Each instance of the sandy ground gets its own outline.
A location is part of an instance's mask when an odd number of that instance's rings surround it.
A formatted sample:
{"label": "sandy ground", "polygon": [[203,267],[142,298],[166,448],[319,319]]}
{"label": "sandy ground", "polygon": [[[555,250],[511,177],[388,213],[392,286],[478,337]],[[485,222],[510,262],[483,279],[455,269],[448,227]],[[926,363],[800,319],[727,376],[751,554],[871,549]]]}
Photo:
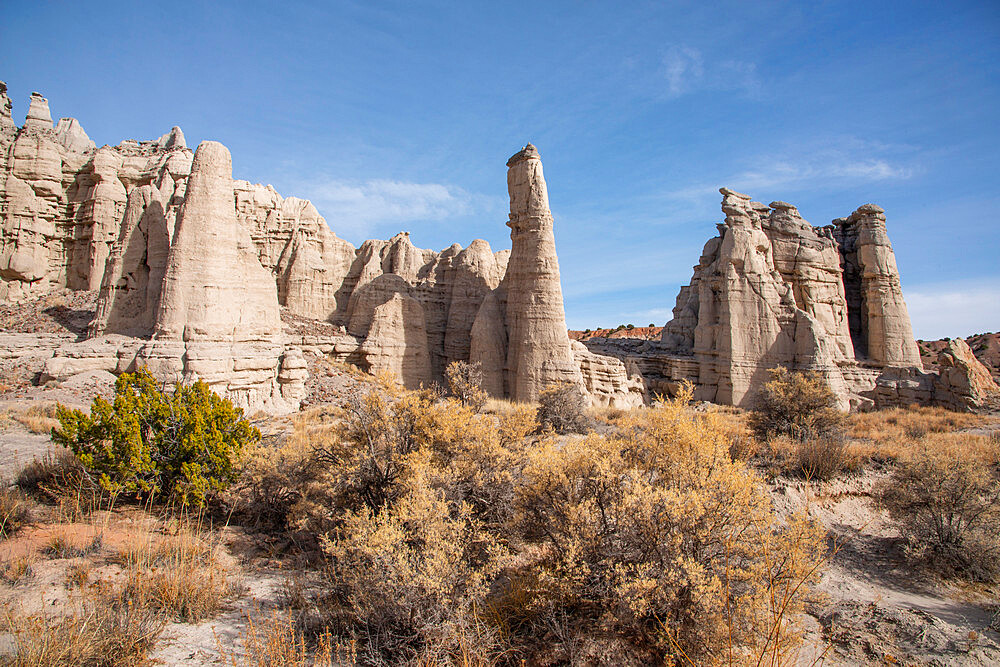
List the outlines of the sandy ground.
{"label": "sandy ground", "polygon": [[[899,534],[885,515],[872,505],[871,491],[888,472],[870,467],[865,473],[827,483],[812,483],[778,478],[768,487],[778,512],[785,515],[804,508],[826,526],[834,553],[818,589],[826,597],[812,605],[803,620],[806,642],[797,662],[802,665],[930,664],[935,665],[1000,665],[1000,634],[988,628],[998,602],[997,589],[948,587],[907,567]],[[234,564],[233,570],[245,585],[247,591],[214,618],[197,624],[171,623],[164,630],[152,656],[163,665],[224,665],[219,649],[239,647],[249,620],[262,618],[281,608],[283,583],[294,573],[280,567],[280,561],[263,557],[234,537],[227,545]],[[85,407],[95,393],[111,397],[114,377],[97,373],[58,385],[24,387],[0,397],[0,410],[23,410],[35,404],[55,401]],[[52,608],[67,598],[66,574],[74,559],[40,559],[32,580],[14,586],[0,583],[0,601],[18,600],[33,608]],[[7,421],[0,431],[0,478],[10,481],[27,462],[45,455],[52,448],[48,435],[31,433],[19,423]],[[311,358],[310,404],[334,403],[359,382],[345,368],[318,358]],[[34,526],[11,540],[0,541],[0,559],[10,558],[27,544],[39,544],[61,526]],[[292,417],[273,418],[254,415],[253,421],[268,439],[279,438],[292,427]],[[984,433],[1000,431],[1000,419],[976,431]],[[110,549],[115,542],[112,535],[104,545]]]}
{"label": "sandy ground", "polygon": [[812,664],[835,665],[898,664],[971,665],[1000,665],[1000,634],[989,628],[998,601],[995,590],[964,590],[946,585],[909,567],[903,553],[900,535],[886,515],[872,504],[870,493],[887,472],[869,471],[849,479],[813,484],[783,480],[772,485],[771,494],[779,513],[786,514],[803,509],[821,521],[828,531],[832,556],[818,589],[827,598],[809,609],[811,618],[805,619],[807,643],[798,664]]}

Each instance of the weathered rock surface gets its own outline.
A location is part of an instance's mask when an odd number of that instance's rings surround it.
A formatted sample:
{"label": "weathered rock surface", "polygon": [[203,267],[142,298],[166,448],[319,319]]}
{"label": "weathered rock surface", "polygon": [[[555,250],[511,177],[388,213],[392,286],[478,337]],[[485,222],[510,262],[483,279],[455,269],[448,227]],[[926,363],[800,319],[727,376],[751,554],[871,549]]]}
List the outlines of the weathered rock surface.
{"label": "weathered rock surface", "polygon": [[261,265],[249,234],[237,221],[229,150],[217,142],[202,142],[195,155],[186,194],[169,251],[152,341],[139,355],[161,375],[172,375],[175,380],[198,376],[245,408],[256,408],[281,398],[276,376],[283,349],[277,293],[271,273]]}
{"label": "weathered rock surface", "polygon": [[573,356],[566,328],[558,264],[555,248],[552,217],[540,158],[534,146],[529,144],[507,161],[510,203],[511,253],[499,293],[481,308],[473,325],[470,346],[473,362],[480,362],[491,379],[486,389],[496,394],[501,387],[494,379],[502,356],[504,360],[502,394],[518,401],[534,401],[541,389],[550,384],[566,381],[583,387],[580,369]]}
{"label": "weathered rock surface", "polygon": [[8,302],[26,300],[67,288],[75,290],[100,290],[114,243],[121,238],[122,224],[129,192],[145,184],[156,189],[166,216],[168,233],[172,232],[175,213],[183,199],[185,181],[190,170],[191,152],[183,148],[183,139],[167,146],[154,142],[125,141],[117,146],[96,148],[76,119],[64,118],[53,129],[46,99],[33,94],[24,127],[19,129],[9,120],[10,104],[4,91],[0,104],[0,212],[0,300]]}
{"label": "weathered rock surface", "polygon": [[690,285],[682,289],[674,310],[675,318],[663,328],[662,341],[670,352],[693,355],[697,360],[696,395],[699,399],[735,405],[749,405],[755,398],[755,391],[766,381],[767,369],[780,366],[813,370],[823,375],[848,407],[848,396],[838,363],[850,358],[850,340],[845,296],[840,282],[839,253],[829,230],[817,230],[803,221],[795,208],[781,201],[766,207],[737,192],[722,188],[725,223],[719,226],[720,235],[707,243]]}
{"label": "weathered rock surface", "polygon": [[1000,387],[990,374],[989,369],[978,360],[967,343],[961,339],[952,339],[939,355],[937,361],[940,373],[935,384],[935,396],[938,402],[958,410],[975,408],[1000,399]]}
{"label": "weathered rock surface", "polygon": [[648,399],[645,385],[640,374],[634,364],[630,372],[622,361],[613,357],[594,353],[579,341],[573,341],[571,346],[573,357],[580,370],[585,392],[590,398],[592,404],[616,408],[629,409],[642,406]]}
{"label": "weathered rock surface", "polygon": [[92,335],[114,332],[145,338],[152,334],[158,312],[170,241],[165,210],[159,198],[159,192],[149,184],[134,188],[129,194],[118,240],[113,246],[102,283],[97,312],[90,331]]}
{"label": "weathered rock surface", "polygon": [[[985,332],[964,337],[963,340],[969,345],[976,357],[987,369],[996,381],[1000,382],[1000,332]],[[938,355],[949,346],[951,338],[930,341],[918,340],[917,343],[920,350],[923,365],[925,369],[938,370],[937,361]]]}
{"label": "weathered rock surface", "polygon": [[882,365],[921,367],[919,350],[913,336],[911,324],[903,298],[895,255],[888,237],[884,210],[872,203],[859,207],[849,218],[834,220],[833,233],[839,244],[844,269],[843,279],[851,316],[851,333],[857,355]]}
{"label": "weathered rock surface", "polygon": [[699,399],[742,406],[751,406],[769,368],[779,366],[817,372],[836,394],[843,409],[931,402],[962,410],[981,406],[989,391],[987,370],[962,349],[950,350],[940,374],[924,372],[902,295],[897,267],[882,209],[870,203],[827,227],[814,228],[802,219],[794,205],[778,201],[765,206],[742,194],[722,188],[725,223],[719,226],[719,235],[706,243],[690,284],[681,288],[671,321],[664,326],[659,344],[588,339],[587,347],[631,361],[640,369],[650,389],[673,394],[684,380],[693,382]]}
{"label": "weathered rock surface", "polygon": [[[811,227],[792,204],[778,201],[765,205],[723,188],[724,222],[708,244],[658,341],[588,338],[585,345],[572,344],[567,334],[547,188],[537,150],[529,144],[507,161],[512,249],[495,252],[482,239],[436,252],[415,247],[405,231],[388,240],[367,240],[358,248],[336,236],[310,201],[280,195],[271,187],[232,179],[230,155],[222,145],[206,141],[194,156],[178,126],[153,141],[128,141],[97,148],[76,120],[63,117],[54,129],[46,98],[33,93],[23,128],[15,126],[5,85],[0,82],[0,299],[9,305],[71,290],[100,291],[87,342],[40,346],[50,358],[42,375],[56,379],[83,372],[120,372],[144,363],[165,379],[202,378],[246,408],[293,409],[303,397],[308,365],[301,353],[329,354],[374,372],[391,371],[409,388],[442,381],[448,363],[467,359],[483,363],[485,389],[493,395],[532,401],[547,384],[567,381],[583,388],[594,403],[625,407],[639,404],[650,391],[672,393],[685,379],[695,383],[699,399],[749,406],[768,369],[779,365],[819,372],[847,408],[929,401],[967,409],[981,404],[992,391],[972,356],[957,345],[940,356],[940,372],[924,372],[913,336],[882,208],[869,204],[827,227]],[[333,328],[322,335],[300,335],[282,328],[282,316]]]}
{"label": "weathered rock surface", "polygon": [[[299,404],[308,367],[301,350],[330,354],[374,372],[391,370],[407,388],[443,381],[448,363],[482,357],[488,386],[493,394],[531,401],[545,384],[566,380],[590,389],[597,403],[631,405],[642,397],[641,382],[618,361],[571,348],[566,332],[547,191],[537,153],[530,145],[510,160],[508,175],[513,249],[495,252],[482,239],[436,252],[415,247],[406,232],[387,240],[368,240],[357,249],[336,236],[309,201],[280,195],[271,187],[232,179],[230,158],[224,146],[206,141],[193,156],[178,126],[152,141],[130,141],[97,149],[77,120],[64,117],[54,129],[46,98],[33,94],[24,127],[18,128],[11,118],[11,105],[4,85],[0,93],[0,194],[4,211],[0,244],[0,302],[27,302],[68,289],[98,292],[96,313],[88,328],[89,340],[41,350],[50,356],[42,376],[63,381],[78,372],[123,372],[143,363],[166,381],[202,378],[246,408],[286,409]],[[338,332],[325,338],[287,336],[278,317],[281,309],[290,317],[328,322]]]}

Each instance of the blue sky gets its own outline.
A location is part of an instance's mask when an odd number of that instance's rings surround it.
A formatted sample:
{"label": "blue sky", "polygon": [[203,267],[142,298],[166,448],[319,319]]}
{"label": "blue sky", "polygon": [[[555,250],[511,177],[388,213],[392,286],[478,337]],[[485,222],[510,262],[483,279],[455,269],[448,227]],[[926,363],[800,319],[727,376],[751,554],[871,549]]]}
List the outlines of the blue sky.
{"label": "blue sky", "polygon": [[75,116],[98,145],[128,138],[153,138],[180,124],[191,146],[203,139],[221,140],[233,152],[235,177],[272,184],[283,194],[311,198],[337,234],[354,243],[408,229],[416,245],[437,249],[483,237],[496,249],[509,247],[504,162],[529,140],[543,157],[554,215],[568,323],[575,328],[664,322],[721,215],[718,186],[734,187],[761,201],[789,200],[816,226],[872,201],[884,207],[917,337],[931,338],[1000,330],[1000,184],[1000,2],[578,2],[60,3],[4,1],[0,3],[0,78],[8,83],[17,121],[22,122],[31,90],[48,96],[53,117]]}

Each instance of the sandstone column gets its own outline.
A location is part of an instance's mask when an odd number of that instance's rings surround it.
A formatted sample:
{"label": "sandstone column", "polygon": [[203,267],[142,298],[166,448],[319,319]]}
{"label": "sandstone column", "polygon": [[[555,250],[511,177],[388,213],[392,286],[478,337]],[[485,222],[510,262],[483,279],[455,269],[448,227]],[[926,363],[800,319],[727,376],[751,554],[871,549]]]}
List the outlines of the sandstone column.
{"label": "sandstone column", "polygon": [[541,161],[536,148],[529,144],[507,161],[510,213],[508,225],[511,229],[512,248],[504,283],[506,295],[506,322],[508,337],[506,364],[508,394],[511,399],[518,401],[531,401],[536,399],[540,390],[550,383],[565,381],[581,384],[579,369],[574,361],[567,332],[551,215]]}
{"label": "sandstone column", "polygon": [[241,407],[254,409],[276,398],[279,391],[276,379],[282,348],[282,329],[274,277],[262,266],[248,232],[237,222],[230,152],[219,142],[203,142],[196,151],[183,205],[169,252],[152,343],[141,353],[157,376],[200,377]]}
{"label": "sandstone column", "polygon": [[[918,348],[914,339],[909,315],[902,295],[899,274],[893,249],[887,233],[885,216],[882,208],[873,204],[860,206],[846,221],[838,221],[836,233],[841,244],[845,265],[845,286],[848,291],[856,290],[855,299],[848,298],[848,303],[861,311],[852,320],[853,325],[861,330],[851,332],[861,337],[867,357],[872,361],[885,365],[922,367]],[[854,274],[855,285],[850,285],[848,273]]]}

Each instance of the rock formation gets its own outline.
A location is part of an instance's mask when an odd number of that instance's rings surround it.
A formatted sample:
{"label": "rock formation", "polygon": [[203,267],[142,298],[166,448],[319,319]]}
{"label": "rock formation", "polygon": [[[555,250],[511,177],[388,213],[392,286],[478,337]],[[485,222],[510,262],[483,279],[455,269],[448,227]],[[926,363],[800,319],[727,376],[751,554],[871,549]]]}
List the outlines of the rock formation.
{"label": "rock formation", "polygon": [[113,247],[102,282],[97,312],[90,328],[91,335],[115,332],[145,338],[152,334],[158,312],[170,241],[165,210],[158,191],[149,184],[134,188],[129,194],[118,240]]}
{"label": "rock formation", "polygon": [[535,400],[540,390],[547,385],[559,382],[569,382],[582,386],[580,369],[573,357],[566,328],[551,212],[540,158],[534,146],[530,144],[509,159],[507,179],[510,203],[511,252],[505,277],[492,299],[483,305],[473,326],[470,346],[472,361],[482,363],[484,370],[491,378],[486,390],[521,401]]}
{"label": "rock formation", "polygon": [[[271,187],[232,179],[230,153],[220,144],[205,141],[193,156],[178,126],[152,141],[133,141],[97,148],[77,121],[66,117],[53,129],[46,98],[33,94],[24,128],[13,123],[5,87],[0,86],[0,196],[4,205],[0,243],[0,301],[19,301],[65,289],[100,291],[88,341],[61,345],[50,352],[41,377],[62,380],[84,371],[120,373],[144,364],[165,381],[202,378],[246,409],[292,410],[303,396],[307,365],[302,351],[328,353],[372,372],[391,371],[409,388],[442,382],[449,362],[483,359],[487,386],[492,394],[530,401],[545,384],[565,380],[586,388],[594,402],[621,406],[642,403],[644,384],[619,360],[572,348],[567,335],[547,194],[538,153],[530,145],[509,161],[512,251],[494,252],[486,241],[474,240],[466,249],[457,244],[438,252],[416,248],[406,232],[387,240],[367,240],[358,248],[337,237],[310,202],[280,195]],[[281,318],[323,322],[335,332],[325,337],[291,335]]]}
{"label": "rock formation", "polygon": [[845,297],[840,280],[840,254],[829,230],[816,230],[803,221],[794,207],[779,201],[766,207],[737,192],[722,188],[725,223],[719,226],[720,235],[707,243],[690,285],[680,290],[674,319],[664,327],[662,340],[671,352],[692,354],[698,359],[697,394],[698,399],[743,406],[754,399],[754,390],[766,380],[767,369],[779,366],[814,370],[822,374],[844,397],[843,377],[837,363],[850,357],[850,344]]}
{"label": "rock formation", "polygon": [[673,394],[684,380],[694,383],[698,399],[750,407],[770,368],[779,366],[818,373],[835,393],[842,408],[934,403],[962,410],[981,405],[990,392],[987,369],[975,369],[974,359],[959,349],[949,350],[940,374],[924,372],[902,295],[895,257],[887,235],[883,209],[869,204],[824,228],[811,227],[788,202],[757,203],[745,195],[722,188],[724,223],[718,226],[719,235],[706,243],[689,285],[681,287],[671,321],[663,328],[660,342],[588,339],[589,348],[619,357],[639,368],[650,390]]}
{"label": "rock formation", "polygon": [[879,364],[894,366],[921,366],[919,350],[914,339],[908,314],[902,295],[899,275],[894,253],[887,234],[884,211],[876,205],[868,204],[857,209],[851,216],[834,221],[833,233],[839,244],[843,269],[843,282],[848,303],[851,336],[858,356],[865,357]]}
{"label": "rock formation", "polygon": [[[940,372],[924,372],[910,325],[882,209],[870,204],[824,228],[811,227],[788,202],[762,204],[723,188],[724,224],[707,244],[658,341],[592,338],[572,344],[567,334],[548,193],[538,152],[530,143],[506,163],[512,249],[495,252],[482,239],[436,251],[415,247],[405,231],[388,240],[367,240],[357,248],[334,233],[309,201],[280,195],[271,187],[232,179],[230,152],[220,144],[205,141],[194,155],[178,126],[154,140],[96,147],[76,120],[63,117],[54,128],[46,98],[33,93],[23,128],[14,124],[5,85],[0,82],[0,302],[29,300],[62,290],[100,291],[88,341],[43,344],[41,377],[61,380],[82,372],[123,372],[144,364],[166,381],[200,377],[247,409],[293,410],[305,394],[306,354],[328,354],[373,372],[390,371],[408,388],[443,382],[448,363],[469,360],[483,364],[484,387],[491,395],[529,402],[548,384],[565,381],[579,386],[594,404],[629,407],[641,404],[651,392],[674,394],[682,381],[694,382],[699,399],[749,406],[771,367],[782,366],[819,372],[846,408],[930,402],[965,409],[981,405],[995,390],[973,356],[957,342],[940,355]],[[13,333],[0,341],[0,350],[14,350],[24,340]]]}
{"label": "rock formation", "polygon": [[61,289],[100,290],[115,242],[121,238],[122,222],[130,190],[146,184],[156,189],[167,220],[168,234],[173,228],[173,218],[183,198],[185,180],[190,170],[191,152],[185,149],[182,138],[166,147],[155,142],[124,141],[119,146],[96,148],[76,119],[62,118],[54,129],[46,98],[33,93],[25,124],[20,130],[9,118],[10,104],[5,91],[0,98],[0,284],[0,300],[15,301],[33,298]]}
{"label": "rock formation", "polygon": [[202,142],[195,154],[185,198],[170,247],[158,306],[152,342],[139,354],[158,376],[181,380],[189,376],[201,378],[245,407],[265,405],[281,392],[277,384],[278,361],[282,354],[281,321],[273,276],[261,265],[249,234],[237,221],[229,150],[217,142]]}
{"label": "rock formation", "polygon": [[953,409],[962,410],[973,409],[994,402],[1000,402],[1000,388],[986,367],[976,358],[968,344],[961,338],[948,341],[947,347],[938,355],[937,363],[940,369],[940,374],[935,385],[935,394],[939,403],[944,404]]}

